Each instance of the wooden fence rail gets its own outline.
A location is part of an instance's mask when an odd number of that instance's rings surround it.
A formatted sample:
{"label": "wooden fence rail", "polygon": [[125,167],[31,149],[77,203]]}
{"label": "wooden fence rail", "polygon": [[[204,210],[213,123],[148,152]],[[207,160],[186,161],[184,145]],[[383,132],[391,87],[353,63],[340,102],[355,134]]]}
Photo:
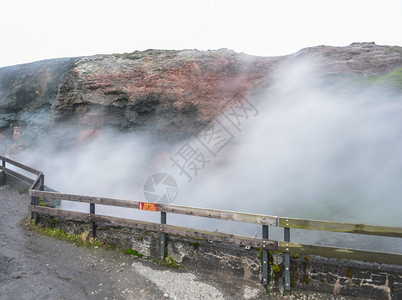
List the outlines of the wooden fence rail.
{"label": "wooden fence rail", "polygon": [[[269,281],[268,274],[268,250],[280,251],[285,253],[284,265],[285,289],[290,291],[290,253],[299,254],[306,254],[349,259],[364,260],[376,262],[402,265],[402,254],[378,252],[318,245],[299,244],[290,242],[290,228],[348,233],[402,238],[402,227],[381,226],[364,224],[300,219],[213,209],[166,204],[147,204],[137,201],[79,195],[75,195],[44,191],[44,177],[43,173],[7,158],[0,156],[2,163],[3,185],[6,173],[32,184],[29,193],[31,197],[31,204],[27,207],[32,213],[32,218],[37,219],[39,214],[57,216],[90,221],[91,225],[91,233],[94,237],[96,233],[96,222],[154,231],[161,233],[161,258],[164,259],[166,234],[171,234],[235,244],[243,246],[258,248],[263,250],[263,267],[262,272],[263,284],[267,285]],[[262,238],[244,236],[171,225],[166,224],[166,213],[179,214],[232,221],[251,223],[262,225]],[[95,214],[95,205],[104,205],[128,208],[149,210],[161,213],[161,223],[155,223]],[[52,199],[81,202],[91,204],[89,213],[39,206],[39,197]],[[284,241],[273,241],[268,238],[268,227],[284,227]],[[5,162],[37,175],[37,179],[33,180],[5,167]]]}
{"label": "wooden fence rail", "polygon": [[396,237],[402,237],[402,227],[395,227],[372,225],[352,223],[325,221],[302,219],[293,218],[289,218],[279,217],[279,227],[285,227],[299,229],[304,229],[324,231],[338,232],[345,233],[355,233],[360,234],[381,236]]}
{"label": "wooden fence rail", "polygon": [[[255,214],[230,211],[213,209],[209,209],[194,207],[166,204],[157,204],[159,205],[153,206],[157,211],[162,212],[187,215],[202,217],[212,218],[257,224],[273,226],[278,226],[278,217],[274,216]],[[128,208],[139,209],[142,202],[131,200],[126,200],[78,195],[64,194],[52,192],[34,190],[30,190],[30,196],[41,197],[51,199],[64,200],[88,203],[122,207]]]}

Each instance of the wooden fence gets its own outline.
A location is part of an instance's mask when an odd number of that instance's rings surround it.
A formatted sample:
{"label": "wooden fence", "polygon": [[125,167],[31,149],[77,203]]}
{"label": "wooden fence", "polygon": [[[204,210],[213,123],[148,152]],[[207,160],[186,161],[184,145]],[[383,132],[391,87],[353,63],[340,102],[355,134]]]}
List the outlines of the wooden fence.
{"label": "wooden fence", "polygon": [[[247,247],[262,249],[263,258],[262,275],[264,285],[269,284],[268,267],[268,251],[279,251],[284,253],[284,267],[285,289],[290,291],[290,254],[305,254],[347,259],[352,259],[402,265],[402,254],[378,252],[318,245],[310,245],[290,242],[290,228],[381,236],[402,238],[402,227],[395,227],[339,222],[311,220],[221,210],[166,204],[155,204],[136,201],[78,195],[64,194],[56,192],[44,191],[44,177],[43,173],[5,157],[0,156],[3,179],[5,185],[6,174],[11,175],[32,184],[29,193],[31,197],[31,203],[28,207],[31,212],[31,217],[37,221],[39,214],[57,216],[90,221],[90,231],[92,236],[96,236],[96,222],[160,232],[161,236],[160,255],[163,260],[165,254],[166,240],[166,235],[171,234],[235,244]],[[257,224],[262,225],[262,238],[244,236],[166,224],[168,213],[178,214]],[[120,218],[97,214],[95,208],[96,204],[111,206],[159,212],[161,216],[161,222],[157,223]],[[39,206],[39,197],[71,201],[89,203],[89,213]],[[284,228],[284,241],[269,240],[269,226]],[[36,179],[32,179],[6,167],[6,163],[10,164],[37,176]]]}

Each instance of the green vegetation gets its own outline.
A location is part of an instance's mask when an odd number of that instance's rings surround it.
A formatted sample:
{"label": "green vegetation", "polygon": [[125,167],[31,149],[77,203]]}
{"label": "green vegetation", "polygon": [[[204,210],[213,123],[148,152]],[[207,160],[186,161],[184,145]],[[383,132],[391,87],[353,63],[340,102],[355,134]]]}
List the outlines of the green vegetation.
{"label": "green vegetation", "polygon": [[372,77],[367,81],[370,83],[378,84],[398,89],[402,89],[402,68],[401,68],[381,76],[376,76]]}
{"label": "green vegetation", "polygon": [[354,283],[358,286],[362,285],[361,284],[361,281],[359,280],[358,280]]}
{"label": "green vegetation", "polygon": [[193,247],[195,249],[193,250],[198,250],[198,249],[200,245],[200,243],[198,242],[189,242],[189,245]]}
{"label": "green vegetation", "polygon": [[[283,255],[283,253],[278,251],[268,251],[268,263],[272,269],[273,271],[272,278],[274,281],[278,281],[282,276],[283,278],[284,268],[284,264],[282,263],[278,265],[274,264],[273,261],[273,254],[282,255]],[[260,258],[261,266],[263,263],[263,249],[259,249],[258,254],[259,260]]]}
{"label": "green vegetation", "polygon": [[277,273],[281,271],[282,269],[283,271],[283,264],[278,265],[274,264],[272,264],[272,268],[275,273]]}
{"label": "green vegetation", "polygon": [[125,251],[125,254],[129,255],[133,255],[138,257],[141,258],[143,257],[143,254],[140,253],[136,250],[129,248]]}
{"label": "green vegetation", "polygon": [[271,265],[273,272],[273,278],[276,282],[277,281],[281,278],[282,278],[284,271],[284,264],[282,263],[278,265],[274,264],[271,264]]}
{"label": "green vegetation", "polygon": [[178,268],[180,267],[178,263],[170,256],[166,256],[164,260],[160,261],[158,261],[158,265],[159,264],[166,267]]}
{"label": "green vegetation", "polygon": [[[102,242],[96,239],[89,236],[90,235],[89,230],[87,230],[80,234],[75,234],[69,233],[61,229],[44,226],[40,224],[36,225],[34,220],[31,220],[30,217],[25,220],[24,225],[27,229],[36,231],[42,234],[53,237],[63,240],[72,242],[78,246],[95,247],[103,247],[108,250],[116,250],[116,245],[111,243],[106,245]],[[173,258],[165,253],[165,259],[161,260],[153,259],[154,262],[162,266],[174,268],[178,268],[181,266]],[[137,250],[129,248],[125,250],[121,248],[122,249],[118,249],[128,255],[132,255],[139,258],[143,258],[143,254],[139,253]],[[56,223],[57,221],[50,219],[52,224]],[[196,243],[194,243],[193,247],[197,247]],[[167,252],[167,249],[164,251]]]}
{"label": "green vegetation", "polygon": [[19,194],[23,194],[28,192],[28,188],[20,187],[18,187],[17,190],[19,193]]}
{"label": "green vegetation", "polygon": [[39,200],[39,206],[52,207],[49,203],[47,203],[43,197],[40,197]]}
{"label": "green vegetation", "polygon": [[59,222],[54,216],[50,216],[50,224],[53,225],[57,224]]}
{"label": "green vegetation", "polygon": [[111,243],[109,244],[107,244],[106,247],[107,250],[114,250],[116,247],[116,245]]}
{"label": "green vegetation", "polygon": [[298,280],[299,274],[296,272],[292,272],[291,270],[290,275],[290,283],[292,288],[296,287],[297,283],[297,278]]}
{"label": "green vegetation", "polygon": [[304,275],[304,280],[303,280],[306,285],[308,285],[311,279],[310,278],[308,275]]}
{"label": "green vegetation", "polygon": [[303,282],[307,285],[308,285],[311,279],[310,278],[308,275],[307,268],[308,270],[308,262],[310,259],[309,257],[305,256],[304,255],[303,270],[304,274],[303,276],[303,280],[300,281]]}
{"label": "green vegetation", "polygon": [[103,246],[103,243],[96,239],[89,236],[89,231],[85,231],[80,235],[69,233],[61,229],[57,228],[45,227],[38,224],[37,227],[33,220],[28,219],[24,225],[31,230],[35,230],[45,235],[58,238],[59,239],[74,242],[77,246],[98,247]]}

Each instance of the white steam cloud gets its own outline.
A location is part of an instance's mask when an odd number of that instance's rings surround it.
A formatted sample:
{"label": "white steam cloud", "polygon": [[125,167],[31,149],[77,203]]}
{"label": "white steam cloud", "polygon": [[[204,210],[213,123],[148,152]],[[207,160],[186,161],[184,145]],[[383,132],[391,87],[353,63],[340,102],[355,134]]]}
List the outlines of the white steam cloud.
{"label": "white steam cloud", "polygon": [[400,200],[402,167],[402,96],[394,96],[390,97],[378,90],[372,89],[360,91],[339,83],[328,85],[316,84],[319,80],[312,75],[314,71],[306,63],[286,71],[263,99],[256,104],[260,111],[260,115],[248,123],[237,137],[238,141],[231,151],[224,168],[212,168],[208,174],[193,184],[189,184],[187,191],[193,195],[184,197],[187,204],[205,203],[205,193],[208,193],[209,204],[221,208],[230,207],[236,210],[243,210],[298,217],[323,218],[342,221],[380,222],[381,224],[398,226],[402,225]]}
{"label": "white steam cloud", "polygon": [[[402,96],[379,88],[347,83],[343,81],[325,82],[317,76],[313,64],[304,62],[278,71],[277,79],[266,93],[251,100],[258,109],[259,115],[244,124],[232,143],[227,144],[218,156],[189,183],[166,158],[164,165],[160,162],[178,149],[184,142],[176,145],[158,144],[140,134],[119,134],[115,132],[106,132],[84,145],[64,150],[56,149],[54,144],[49,143],[34,151],[21,153],[19,157],[22,162],[44,171],[47,185],[63,193],[85,194],[143,201],[142,188],[146,178],[154,172],[163,171],[171,174],[179,184],[179,194],[174,204],[242,211],[283,216],[397,226],[402,226],[402,208],[401,204],[402,186]],[[357,246],[365,245],[369,249],[382,249],[376,244],[393,244],[393,252],[402,251],[402,244],[394,239],[345,237],[349,241],[356,241]],[[168,216],[168,223],[178,223],[182,225],[198,225],[211,229],[228,230],[219,222],[201,220],[197,223],[186,217]],[[321,242],[331,236],[313,233],[307,234],[310,241]],[[229,231],[260,231],[259,227],[237,225]],[[306,234],[296,234],[295,238],[305,242]],[[128,215],[115,210],[114,215]],[[339,240],[334,236],[333,245]]]}

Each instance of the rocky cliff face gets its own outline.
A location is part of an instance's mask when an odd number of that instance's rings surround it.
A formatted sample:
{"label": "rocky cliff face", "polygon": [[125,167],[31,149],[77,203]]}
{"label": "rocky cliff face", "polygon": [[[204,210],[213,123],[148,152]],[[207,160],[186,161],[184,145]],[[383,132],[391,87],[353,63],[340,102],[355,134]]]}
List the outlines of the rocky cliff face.
{"label": "rocky cliff face", "polygon": [[58,93],[52,108],[52,112],[57,122],[71,117],[78,125],[99,127],[106,125],[116,126],[122,129],[145,129],[153,132],[183,136],[193,133],[200,126],[211,120],[224,106],[240,95],[248,95],[257,91],[267,84],[267,80],[278,62],[279,59],[253,57],[225,50],[203,52],[194,50],[178,51],[168,51],[151,50],[143,52],[136,52],[129,54],[91,57],[78,60],[73,68],[69,71],[59,85]]}
{"label": "rocky cliff face", "polygon": [[[52,105],[57,95],[58,87],[65,73],[72,68],[77,60],[76,58],[70,58],[66,59],[56,59],[15,66],[0,68],[0,141],[3,145],[8,142],[19,143],[22,137],[24,141],[22,146],[25,147],[35,142],[40,133],[49,128],[50,113]],[[27,127],[31,130],[26,134]]]}
{"label": "rocky cliff face", "polygon": [[182,138],[190,136],[196,130],[210,121],[229,103],[237,101],[242,97],[250,97],[267,88],[275,77],[277,68],[284,64],[292,64],[302,59],[319,58],[320,72],[323,77],[348,76],[365,80],[375,76],[380,76],[402,68],[402,48],[394,46],[379,46],[372,43],[359,43],[344,47],[334,47],[322,46],[304,49],[292,55],[280,57],[256,57],[227,50],[207,51],[188,50],[178,51],[150,50],[142,52],[137,51],[129,54],[101,55],[89,57],[50,60],[0,69],[0,141],[18,140],[25,137],[25,144],[21,147],[28,146],[38,140],[43,131],[68,121],[84,132],[94,132],[105,126],[110,126],[125,130],[143,130],[170,138]]}

